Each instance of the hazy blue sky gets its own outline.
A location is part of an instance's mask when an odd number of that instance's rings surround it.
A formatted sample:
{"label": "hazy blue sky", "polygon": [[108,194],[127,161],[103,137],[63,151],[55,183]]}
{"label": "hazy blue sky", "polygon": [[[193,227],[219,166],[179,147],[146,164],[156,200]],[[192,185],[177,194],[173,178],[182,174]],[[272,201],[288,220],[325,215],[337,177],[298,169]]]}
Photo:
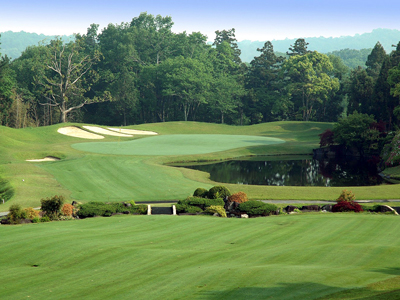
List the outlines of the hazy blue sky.
{"label": "hazy blue sky", "polygon": [[400,29],[400,0],[338,0],[334,1],[324,0],[248,0],[244,1],[206,0],[201,1],[181,0],[170,1],[154,0],[131,1],[127,0],[79,0],[60,1],[28,0],[2,1],[0,8],[0,33],[9,30],[42,33],[49,35],[58,35],[78,33],[85,33],[88,26],[93,23],[100,24],[100,30],[110,23],[118,24],[131,21],[132,17],[136,17],[142,12],[147,12],[154,15],[171,16],[175,24],[173,28],[174,32],[188,32],[199,31],[208,36],[209,40],[214,40],[216,30],[235,28],[237,40],[259,40],[263,41],[277,39],[307,37],[334,37],[346,35],[353,35],[371,31],[376,28]]}

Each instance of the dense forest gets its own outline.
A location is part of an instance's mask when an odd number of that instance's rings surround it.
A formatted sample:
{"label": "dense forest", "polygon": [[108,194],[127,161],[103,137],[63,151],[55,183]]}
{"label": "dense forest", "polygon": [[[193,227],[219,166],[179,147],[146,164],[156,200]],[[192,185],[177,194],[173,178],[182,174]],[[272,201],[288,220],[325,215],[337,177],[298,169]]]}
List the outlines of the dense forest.
{"label": "dense forest", "polygon": [[6,55],[2,57],[0,65],[0,124],[17,128],[31,126],[42,126],[60,122],[71,121],[121,126],[140,123],[185,120],[226,123],[240,125],[280,120],[337,121],[339,117],[356,112],[372,114],[376,120],[382,120],[392,128],[397,126],[400,119],[400,42],[394,50],[386,49],[378,42],[367,56],[365,67],[350,68],[344,64],[341,56],[352,56],[351,50],[347,49],[326,55],[309,49],[309,44],[303,39],[296,39],[283,56],[276,53],[271,42],[265,42],[250,63],[243,63],[240,57],[241,53],[235,35],[235,29],[217,30],[213,44],[207,43],[207,38],[199,32],[190,33],[172,33],[172,18],[143,13],[128,23],[111,24],[99,32],[99,25],[92,24],[84,35],[77,34],[74,40],[66,42],[59,38],[52,39],[48,45],[29,46],[18,59],[12,60]]}

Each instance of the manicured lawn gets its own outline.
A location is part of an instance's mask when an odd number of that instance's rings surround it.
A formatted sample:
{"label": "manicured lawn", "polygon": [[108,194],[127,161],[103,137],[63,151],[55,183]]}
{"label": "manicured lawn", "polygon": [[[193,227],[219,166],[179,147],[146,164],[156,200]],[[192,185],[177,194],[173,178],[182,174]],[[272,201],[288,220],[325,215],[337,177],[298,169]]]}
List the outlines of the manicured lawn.
{"label": "manicured lawn", "polygon": [[72,145],[73,148],[81,151],[98,153],[102,154],[125,155],[190,155],[210,153],[224,151],[232,149],[246,147],[262,145],[270,145],[284,143],[281,139],[266,137],[243,135],[202,134],[179,134],[175,135],[168,135],[154,136],[125,142],[87,143],[81,143]]}
{"label": "manicured lawn", "polygon": [[[118,202],[130,200],[139,201],[176,200],[183,199],[192,194],[195,189],[199,186],[198,182],[186,178],[178,169],[160,165],[152,164],[142,157],[120,156],[107,156],[93,155],[89,154],[77,161],[73,160],[69,160],[53,163],[43,164],[42,168],[55,176],[60,183],[64,186],[69,187],[72,192],[71,197],[88,201],[107,201]],[[208,188],[213,186],[209,184],[199,184]]]}
{"label": "manicured lawn", "polygon": [[0,226],[0,234],[2,238],[0,262],[3,272],[0,294],[3,299],[243,299],[317,299],[321,297],[330,299],[373,299],[398,299],[399,293],[391,291],[400,289],[399,251],[400,240],[396,238],[400,228],[398,216],[359,214],[307,214],[250,219],[226,219],[209,217],[177,216],[120,216],[71,221],[11,226]]}
{"label": "manicured lawn", "polygon": [[[0,206],[0,211],[5,211],[14,203],[18,203],[25,207],[40,207],[40,199],[56,195],[64,195],[68,200],[91,201],[121,201],[125,200],[146,201],[178,200],[186,197],[199,187],[209,188],[214,185],[223,184],[209,180],[207,173],[182,168],[166,166],[173,162],[221,160],[246,156],[265,155],[287,155],[310,154],[313,148],[318,147],[318,134],[333,125],[329,123],[301,122],[276,122],[245,126],[235,126],[189,122],[172,122],[131,126],[127,128],[155,131],[161,136],[125,138],[106,136],[102,142],[92,141],[70,137],[57,133],[57,129],[65,125],[61,124],[37,128],[15,129],[0,127],[0,177],[8,180],[15,189],[15,195],[13,199]],[[251,199],[280,200],[284,199],[303,200],[335,200],[344,188],[255,186],[245,185],[225,184],[232,192],[245,191]],[[366,199],[395,199],[399,197],[400,190],[398,185],[370,187],[347,187],[355,193],[357,200]],[[25,162],[26,159],[42,158],[46,156],[60,157],[62,161],[39,163]],[[271,143],[275,138],[285,143]],[[65,124],[79,126],[83,124]],[[112,154],[115,148],[118,152]]]}

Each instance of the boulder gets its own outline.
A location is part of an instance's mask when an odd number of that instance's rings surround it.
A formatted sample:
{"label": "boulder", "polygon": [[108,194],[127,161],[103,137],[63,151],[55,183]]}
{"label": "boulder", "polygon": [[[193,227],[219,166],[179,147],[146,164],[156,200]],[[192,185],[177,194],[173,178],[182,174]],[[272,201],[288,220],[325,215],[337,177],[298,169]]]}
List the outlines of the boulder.
{"label": "boulder", "polygon": [[232,201],[227,201],[226,203],[225,201],[224,209],[229,212],[233,212],[234,211],[238,208],[239,204],[239,203]]}
{"label": "boulder", "polygon": [[241,214],[240,217],[243,218],[248,218],[250,217],[246,214]]}
{"label": "boulder", "polygon": [[302,206],[301,210],[312,211],[319,211],[320,209],[321,208],[317,205],[308,205],[306,206]]}
{"label": "boulder", "polygon": [[322,208],[321,208],[323,211],[332,212],[332,207],[334,206],[329,204],[327,205],[322,206]]}
{"label": "boulder", "polygon": [[286,212],[289,213],[293,212],[295,209],[298,209],[298,207],[289,205],[286,207],[285,208]]}

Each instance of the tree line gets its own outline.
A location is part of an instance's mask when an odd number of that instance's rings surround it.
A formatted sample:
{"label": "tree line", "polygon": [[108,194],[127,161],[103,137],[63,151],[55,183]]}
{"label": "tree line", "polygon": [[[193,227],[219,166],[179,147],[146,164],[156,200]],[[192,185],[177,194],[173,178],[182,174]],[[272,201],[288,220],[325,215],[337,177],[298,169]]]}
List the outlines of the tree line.
{"label": "tree line", "polygon": [[281,120],[336,121],[341,117],[354,112],[373,114],[377,120],[382,120],[392,127],[397,126],[400,119],[399,97],[400,93],[400,45],[388,55],[378,41],[368,57],[366,67],[351,69],[344,64],[340,57],[308,50],[308,43],[303,39],[297,39],[284,55],[277,55],[271,42],[266,42],[263,47],[257,49],[258,55],[248,64],[242,62],[234,29],[217,31],[213,44],[207,43],[207,37],[199,32],[187,33],[172,33],[173,22],[171,18],[142,13],[129,23],[111,24],[99,32],[99,25],[91,24],[85,35],[76,34],[75,40],[66,43],[57,37],[48,44],[28,47],[18,59],[12,61],[6,56],[1,57],[0,70],[0,124],[17,128],[31,126],[42,126],[69,121],[119,126],[150,122],[187,121],[217,122],[240,125]]}

